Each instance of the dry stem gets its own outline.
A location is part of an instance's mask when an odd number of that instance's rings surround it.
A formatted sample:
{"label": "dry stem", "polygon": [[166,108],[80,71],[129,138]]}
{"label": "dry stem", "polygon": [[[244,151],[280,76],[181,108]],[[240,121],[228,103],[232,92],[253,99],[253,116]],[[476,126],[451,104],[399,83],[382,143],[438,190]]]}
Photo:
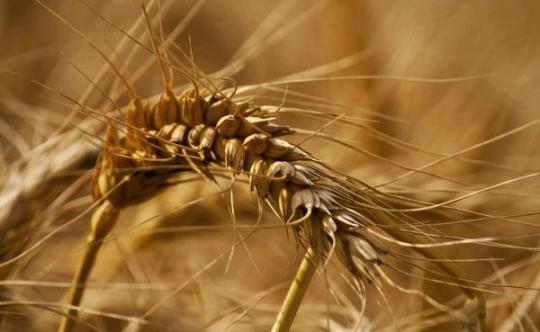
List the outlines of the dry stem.
{"label": "dry stem", "polygon": [[297,271],[295,278],[290,287],[271,331],[274,332],[280,332],[289,331],[305,293],[310,283],[316,269],[316,265],[314,251],[310,246],[306,252],[302,261]]}
{"label": "dry stem", "polygon": [[103,243],[103,240],[110,231],[116,222],[118,211],[110,201],[106,200],[97,208],[92,217],[90,233],[87,239],[87,245],[86,250],[81,260],[74,277],[69,299],[69,309],[66,310],[66,315],[62,317],[58,330],[58,332],[68,332],[72,331],[73,323],[77,316],[78,312],[76,307],[80,304],[88,277],[94,265],[96,257]]}

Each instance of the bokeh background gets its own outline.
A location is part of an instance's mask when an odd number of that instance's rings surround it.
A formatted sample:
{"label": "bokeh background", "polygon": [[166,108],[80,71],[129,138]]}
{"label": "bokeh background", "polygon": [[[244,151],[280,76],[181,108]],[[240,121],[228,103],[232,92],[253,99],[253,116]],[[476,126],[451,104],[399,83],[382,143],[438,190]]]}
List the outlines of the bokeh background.
{"label": "bokeh background", "polygon": [[[194,61],[205,73],[232,77],[240,86],[286,80],[295,82],[252,90],[257,103],[352,116],[362,127],[336,123],[322,131],[366,151],[362,153],[312,138],[302,146],[335,167],[372,185],[384,183],[412,169],[524,126],[508,135],[429,168],[438,178],[415,173],[384,188],[419,199],[438,202],[537,171],[540,165],[538,131],[540,74],[540,4],[536,1],[272,1],[243,0],[173,1],[145,1],[157,29],[161,20],[165,37],[172,37],[169,54],[184,60],[182,53],[192,50]],[[90,214],[82,212],[93,202],[89,194],[90,170],[98,152],[102,127],[81,113],[71,113],[74,99],[95,110],[109,110],[130,101],[125,88],[87,40],[91,41],[129,77],[142,97],[150,97],[163,91],[158,64],[146,50],[124,36],[128,33],[149,48],[139,1],[43,1],[55,13],[75,26],[75,31],[35,1],[0,1],[0,238],[1,274],[0,331],[30,330],[55,331],[71,278],[84,246]],[[268,331],[303,252],[291,235],[279,228],[258,230],[243,246],[238,247],[227,270],[227,252],[234,238],[226,198],[214,195],[212,186],[185,175],[185,182],[161,191],[152,198],[123,210],[118,224],[99,257],[83,302],[81,331]],[[459,331],[459,324],[447,315],[418,316],[431,309],[421,298],[389,287],[383,291],[392,312],[376,289],[368,289],[366,314],[360,314],[360,298],[350,289],[347,274],[336,259],[312,284],[292,330],[393,331],[399,325],[402,331]],[[488,222],[443,227],[445,234],[467,237],[529,235],[513,241],[529,250],[494,247],[457,246],[448,251],[449,257],[497,257],[501,261],[463,263],[474,280],[539,288],[538,240],[533,226],[488,217]],[[457,202],[454,206],[497,216],[528,215],[515,218],[524,223],[538,225],[539,181],[535,176]],[[540,324],[537,292],[501,286],[488,301],[488,324],[499,331],[534,331]],[[396,283],[445,301],[460,294],[455,287],[427,282],[420,278],[391,274]],[[235,187],[235,210],[245,236],[257,218],[257,206],[243,183]],[[326,121],[303,114],[285,112],[278,121],[297,127],[318,130]],[[527,298],[526,315],[510,325],[512,314]],[[263,225],[277,225],[271,213],[265,213]],[[426,81],[417,78],[473,78],[449,81]],[[421,269],[402,265],[413,276],[423,275]],[[313,77],[333,77],[312,82],[298,82]],[[207,196],[204,201],[185,207],[187,202]],[[175,86],[187,83],[176,77]]]}

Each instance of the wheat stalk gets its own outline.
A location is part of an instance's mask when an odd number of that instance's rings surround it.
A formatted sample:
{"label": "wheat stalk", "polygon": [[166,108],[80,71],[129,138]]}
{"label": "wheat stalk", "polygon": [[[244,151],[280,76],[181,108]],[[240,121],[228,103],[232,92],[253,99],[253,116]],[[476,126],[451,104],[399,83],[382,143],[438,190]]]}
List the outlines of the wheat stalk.
{"label": "wheat stalk", "polygon": [[315,253],[311,247],[307,249],[303,259],[299,267],[294,280],[289,289],[280,311],[272,328],[272,332],[288,331],[290,328],[296,315],[296,313],[302,301],[304,295],[316,270]]}

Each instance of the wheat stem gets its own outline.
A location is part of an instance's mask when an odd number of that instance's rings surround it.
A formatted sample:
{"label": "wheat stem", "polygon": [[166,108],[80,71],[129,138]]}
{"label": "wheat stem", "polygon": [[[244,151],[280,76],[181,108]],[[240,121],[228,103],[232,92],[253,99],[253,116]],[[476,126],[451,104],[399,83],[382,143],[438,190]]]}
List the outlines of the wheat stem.
{"label": "wheat stem", "polygon": [[282,332],[289,331],[305,293],[310,283],[316,269],[315,255],[313,250],[310,246],[306,252],[302,261],[298,269],[295,277],[290,287],[277,317],[272,328],[271,332]]}
{"label": "wheat stem", "polygon": [[87,240],[87,246],[73,279],[68,302],[70,305],[62,319],[58,328],[58,332],[69,332],[73,330],[73,323],[79,313],[76,307],[80,304],[85,288],[85,284],[94,265],[96,257],[103,243],[103,240],[115,224],[117,217],[117,210],[109,200],[106,200],[97,208],[92,217],[91,224],[91,228]]}

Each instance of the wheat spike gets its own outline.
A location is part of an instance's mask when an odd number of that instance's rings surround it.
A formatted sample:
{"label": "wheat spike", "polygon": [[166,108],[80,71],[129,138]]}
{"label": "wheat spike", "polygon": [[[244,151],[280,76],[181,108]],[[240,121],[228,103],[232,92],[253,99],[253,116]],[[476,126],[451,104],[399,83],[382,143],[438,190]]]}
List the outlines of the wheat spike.
{"label": "wheat spike", "polygon": [[[355,277],[378,283],[377,265],[384,265],[384,257],[388,252],[374,245],[365,232],[366,228],[376,226],[399,226],[399,215],[405,215],[407,204],[367,186],[361,187],[352,180],[335,174],[309,153],[281,138],[281,136],[295,134],[289,127],[275,124],[272,112],[248,102],[238,102],[219,93],[202,92],[197,89],[188,89],[177,97],[167,91],[154,105],[138,101],[128,107],[126,119],[126,135],[121,137],[115,127],[110,125],[102,154],[96,165],[93,189],[95,200],[106,200],[104,204],[118,208],[144,196],[151,195],[158,187],[166,185],[167,179],[186,167],[209,179],[213,179],[212,170],[216,165],[228,169],[233,180],[241,174],[247,174],[250,179],[250,186],[259,201],[264,201],[279,213],[280,219],[295,231],[300,242],[304,244],[315,261],[325,262],[338,247],[342,260]],[[469,299],[465,312],[472,312],[464,323],[466,330],[475,331],[478,326],[485,332],[484,320],[485,312],[482,294],[472,289],[472,285],[464,282],[465,274],[451,262],[437,263],[462,290]],[[99,246],[93,243],[103,240],[112,227],[112,218],[100,218],[99,208],[97,220],[105,219],[104,225],[98,235],[94,224],[89,241],[89,251],[83,259],[74,281],[77,296],[72,296],[70,305],[79,305],[84,286]],[[423,242],[419,237],[394,231],[393,236],[402,241],[418,244]],[[420,252],[427,258],[438,259],[441,254],[427,245]],[[284,332],[292,321],[295,308],[278,319],[288,323],[277,329]],[[175,170],[163,166],[177,166],[179,170]],[[292,291],[301,298],[302,292]],[[294,307],[300,304],[296,298]]]}

